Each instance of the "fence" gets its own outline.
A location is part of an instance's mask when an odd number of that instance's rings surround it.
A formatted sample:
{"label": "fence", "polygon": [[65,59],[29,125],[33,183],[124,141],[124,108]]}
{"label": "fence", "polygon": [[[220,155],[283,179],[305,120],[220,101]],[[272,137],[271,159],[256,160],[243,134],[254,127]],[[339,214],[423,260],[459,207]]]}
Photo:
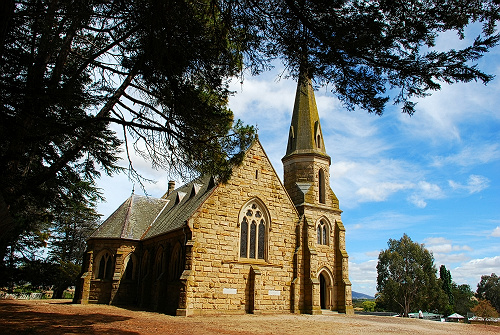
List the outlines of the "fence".
{"label": "fence", "polygon": [[10,293],[0,292],[0,299],[6,299],[27,300],[42,299],[47,298],[47,297],[45,293]]}

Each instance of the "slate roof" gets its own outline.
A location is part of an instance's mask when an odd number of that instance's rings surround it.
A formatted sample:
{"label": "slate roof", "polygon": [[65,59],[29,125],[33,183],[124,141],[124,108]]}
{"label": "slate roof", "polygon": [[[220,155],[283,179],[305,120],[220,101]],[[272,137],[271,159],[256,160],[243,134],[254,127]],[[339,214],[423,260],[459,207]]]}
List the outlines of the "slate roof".
{"label": "slate roof", "polygon": [[164,197],[169,202],[165,208],[151,225],[145,233],[142,238],[146,239],[166,233],[180,228],[186,225],[187,221],[208,197],[216,186],[216,183],[213,177],[207,175],[194,180],[180,187]]}
{"label": "slate roof", "polygon": [[159,199],[145,196],[133,195],[126,200],[112,215],[108,217],[98,229],[92,234],[90,238],[110,238],[138,240],[146,239],[170,232],[180,228],[186,225],[187,221],[208,197],[213,189],[217,186],[213,177],[206,176],[194,180],[165,195]]}
{"label": "slate roof", "polygon": [[103,223],[91,236],[91,238],[119,238],[136,240],[140,240],[145,231],[150,225],[164,209],[168,203],[168,199],[160,199],[132,194],[113,214],[111,214]]}

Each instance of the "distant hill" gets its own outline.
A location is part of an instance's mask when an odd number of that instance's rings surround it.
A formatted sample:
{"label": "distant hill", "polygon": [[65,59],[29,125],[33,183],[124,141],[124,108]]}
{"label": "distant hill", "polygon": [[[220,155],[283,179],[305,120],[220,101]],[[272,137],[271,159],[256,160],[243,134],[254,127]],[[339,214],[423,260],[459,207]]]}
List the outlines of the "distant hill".
{"label": "distant hill", "polygon": [[374,297],[361,293],[353,291],[352,292],[352,298],[355,299],[375,299]]}

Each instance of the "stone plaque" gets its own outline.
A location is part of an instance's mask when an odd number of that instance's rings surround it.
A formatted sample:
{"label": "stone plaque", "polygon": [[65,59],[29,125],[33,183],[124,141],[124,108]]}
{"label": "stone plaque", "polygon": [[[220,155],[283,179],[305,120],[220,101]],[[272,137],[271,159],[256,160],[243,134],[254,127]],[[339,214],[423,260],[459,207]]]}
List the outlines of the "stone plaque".
{"label": "stone plaque", "polygon": [[223,293],[226,294],[237,294],[237,289],[233,288],[223,288]]}

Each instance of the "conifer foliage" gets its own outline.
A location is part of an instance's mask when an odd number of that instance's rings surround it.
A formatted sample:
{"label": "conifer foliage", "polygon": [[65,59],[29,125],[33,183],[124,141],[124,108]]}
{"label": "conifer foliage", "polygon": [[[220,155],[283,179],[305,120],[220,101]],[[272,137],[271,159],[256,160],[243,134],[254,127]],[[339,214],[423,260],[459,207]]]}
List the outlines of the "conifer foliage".
{"label": "conifer foliage", "polygon": [[[227,105],[229,94],[228,79],[248,72],[255,74],[270,67],[273,60],[280,58],[291,76],[298,76],[299,68],[307,69],[318,84],[329,84],[334,94],[351,110],[357,106],[381,115],[389,100],[401,105],[404,112],[414,114],[414,97],[422,97],[439,88],[442,84],[478,80],[486,83],[493,78],[479,69],[473,63],[499,41],[494,27],[499,17],[499,4],[496,0],[373,1],[275,0],[265,1],[243,0],[220,1],[202,0],[3,0],[0,6],[0,200],[0,263],[4,258],[8,246],[42,222],[52,221],[53,209],[70,201],[79,201],[96,195],[95,179],[103,172],[109,174],[119,171],[118,159],[134,150],[151,162],[154,167],[165,169],[173,174],[210,173],[226,180],[253,137],[254,129],[235,120]],[[465,49],[439,51],[433,47],[439,33],[453,31],[463,38],[466,26],[475,22],[483,24],[482,32]],[[116,129],[123,132],[124,144],[117,134]]]}

